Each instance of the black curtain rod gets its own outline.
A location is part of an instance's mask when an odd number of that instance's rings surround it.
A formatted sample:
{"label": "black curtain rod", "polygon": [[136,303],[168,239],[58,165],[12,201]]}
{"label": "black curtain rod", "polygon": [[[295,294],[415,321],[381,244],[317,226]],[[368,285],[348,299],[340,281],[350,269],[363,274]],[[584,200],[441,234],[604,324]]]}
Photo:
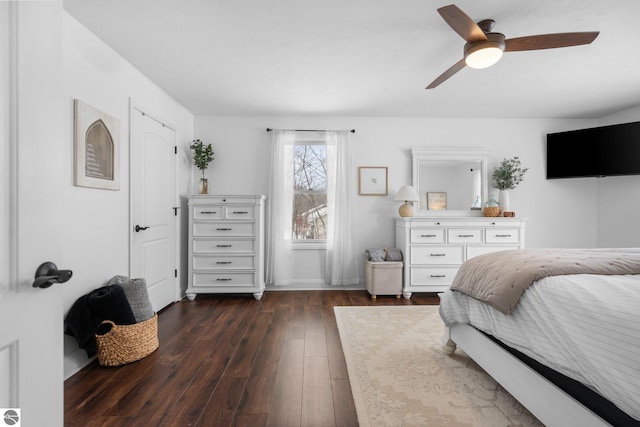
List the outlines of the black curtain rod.
{"label": "black curtain rod", "polygon": [[[293,131],[300,132],[324,132],[327,130],[321,130],[303,129],[293,129]],[[270,128],[267,128],[266,131],[268,132],[270,132],[274,129]],[[348,131],[354,133],[356,132],[355,128]]]}

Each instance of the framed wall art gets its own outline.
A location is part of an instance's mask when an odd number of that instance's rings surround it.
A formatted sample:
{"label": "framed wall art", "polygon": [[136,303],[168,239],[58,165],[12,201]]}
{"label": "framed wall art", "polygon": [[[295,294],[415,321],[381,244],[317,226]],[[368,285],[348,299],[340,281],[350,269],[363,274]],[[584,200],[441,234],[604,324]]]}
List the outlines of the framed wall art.
{"label": "framed wall art", "polygon": [[366,195],[383,196],[388,194],[388,167],[359,167],[359,195]]}
{"label": "framed wall art", "polygon": [[427,192],[427,210],[447,210],[447,192]]}
{"label": "framed wall art", "polygon": [[79,186],[119,191],[120,171],[120,120],[101,111],[77,99],[74,102],[74,146],[75,150],[74,173],[74,185]]}

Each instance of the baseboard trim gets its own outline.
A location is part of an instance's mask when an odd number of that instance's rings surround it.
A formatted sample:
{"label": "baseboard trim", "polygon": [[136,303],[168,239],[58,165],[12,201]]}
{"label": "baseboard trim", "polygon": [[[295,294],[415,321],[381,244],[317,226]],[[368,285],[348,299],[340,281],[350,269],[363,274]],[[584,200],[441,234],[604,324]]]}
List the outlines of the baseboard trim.
{"label": "baseboard trim", "polygon": [[68,379],[93,361],[96,357],[88,358],[85,350],[78,348],[78,349],[64,356],[64,380]]}
{"label": "baseboard trim", "polygon": [[338,285],[334,286],[326,284],[323,280],[313,279],[295,279],[292,285],[283,286],[267,285],[265,291],[289,291],[312,290],[364,290],[365,288],[364,283],[360,283],[355,285]]}

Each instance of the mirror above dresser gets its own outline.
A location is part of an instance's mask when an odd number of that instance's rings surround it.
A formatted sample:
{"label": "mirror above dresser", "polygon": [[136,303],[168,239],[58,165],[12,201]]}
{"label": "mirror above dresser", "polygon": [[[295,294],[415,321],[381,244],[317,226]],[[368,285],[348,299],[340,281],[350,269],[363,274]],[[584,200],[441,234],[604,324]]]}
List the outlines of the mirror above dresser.
{"label": "mirror above dresser", "polygon": [[412,149],[413,177],[412,184],[420,196],[420,202],[414,203],[415,209],[415,216],[482,216],[482,207],[488,199],[488,173],[487,169],[488,151],[476,148],[416,148]]}

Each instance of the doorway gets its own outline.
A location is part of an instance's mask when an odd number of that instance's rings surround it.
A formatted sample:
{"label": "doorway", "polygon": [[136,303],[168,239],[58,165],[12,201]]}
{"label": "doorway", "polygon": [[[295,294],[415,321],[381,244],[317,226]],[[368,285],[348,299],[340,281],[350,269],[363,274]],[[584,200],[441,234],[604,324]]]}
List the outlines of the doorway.
{"label": "doorway", "polygon": [[177,207],[176,180],[177,160],[176,135],[174,129],[135,106],[131,106],[130,187],[130,219],[131,246],[130,257],[130,278],[145,278],[150,299],[155,312],[180,299],[177,270],[177,226],[179,222],[179,211]]}

